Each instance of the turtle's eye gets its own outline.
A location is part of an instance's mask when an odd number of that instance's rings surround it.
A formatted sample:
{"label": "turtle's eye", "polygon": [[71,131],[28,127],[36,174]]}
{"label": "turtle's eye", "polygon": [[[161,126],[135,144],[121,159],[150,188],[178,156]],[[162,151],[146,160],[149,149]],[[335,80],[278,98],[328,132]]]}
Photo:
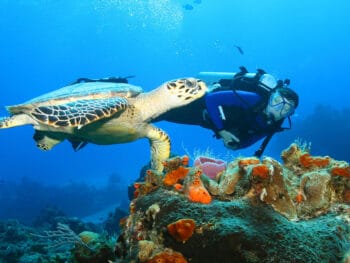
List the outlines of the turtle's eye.
{"label": "turtle's eye", "polygon": [[188,79],[185,80],[185,85],[190,88],[192,88],[192,87],[196,86],[196,81],[192,81]]}

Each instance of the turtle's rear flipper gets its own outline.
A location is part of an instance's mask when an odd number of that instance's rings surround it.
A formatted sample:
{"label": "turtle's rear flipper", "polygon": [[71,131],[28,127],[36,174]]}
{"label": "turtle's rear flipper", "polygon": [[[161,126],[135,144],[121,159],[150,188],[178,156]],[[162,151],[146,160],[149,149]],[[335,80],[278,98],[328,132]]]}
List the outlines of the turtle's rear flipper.
{"label": "turtle's rear flipper", "polygon": [[69,140],[74,150],[74,151],[78,151],[83,148],[89,143],[85,141],[79,141]]}
{"label": "turtle's rear flipper", "polygon": [[30,124],[34,125],[36,123],[32,118],[25,114],[17,114],[19,115],[14,115],[10,117],[0,117],[0,129],[9,128]]}
{"label": "turtle's rear flipper", "polygon": [[150,124],[145,127],[146,137],[150,140],[151,148],[151,163],[152,169],[162,172],[164,167],[163,164],[164,161],[169,158],[170,154],[170,139],[168,135],[162,130]]}

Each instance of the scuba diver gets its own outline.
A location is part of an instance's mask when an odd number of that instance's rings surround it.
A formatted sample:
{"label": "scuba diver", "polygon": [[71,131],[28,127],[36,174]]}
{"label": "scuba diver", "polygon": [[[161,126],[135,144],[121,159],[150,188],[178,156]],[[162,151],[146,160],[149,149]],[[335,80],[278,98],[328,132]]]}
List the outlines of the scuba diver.
{"label": "scuba diver", "polygon": [[[255,73],[249,73],[245,67],[240,67],[240,72],[236,73],[208,72],[201,72],[198,77],[204,81],[209,87],[209,92],[203,97],[191,103],[186,106],[174,109],[163,114],[153,121],[168,121],[183,124],[198,125],[213,131],[216,138],[221,138],[226,147],[235,150],[245,148],[254,144],[258,141],[264,138],[263,142],[254,155],[257,157],[261,157],[268,143],[275,133],[291,128],[291,121],[290,116],[293,114],[299,103],[299,98],[296,92],[289,88],[290,79],[276,81],[273,76],[260,69]],[[289,122],[289,127],[281,127],[286,118]]]}

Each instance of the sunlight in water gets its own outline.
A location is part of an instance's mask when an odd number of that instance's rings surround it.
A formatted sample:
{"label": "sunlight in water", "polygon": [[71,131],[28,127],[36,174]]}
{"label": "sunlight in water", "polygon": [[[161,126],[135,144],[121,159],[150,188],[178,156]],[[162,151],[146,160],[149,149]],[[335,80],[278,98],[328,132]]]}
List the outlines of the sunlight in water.
{"label": "sunlight in water", "polygon": [[135,29],[151,27],[157,27],[167,31],[177,30],[181,27],[183,19],[183,11],[181,5],[175,1],[167,0],[136,0],[132,1],[120,0],[100,0],[96,2],[95,9],[105,10],[108,9],[115,9],[119,11],[126,12],[130,19],[130,21],[128,24],[129,29]]}

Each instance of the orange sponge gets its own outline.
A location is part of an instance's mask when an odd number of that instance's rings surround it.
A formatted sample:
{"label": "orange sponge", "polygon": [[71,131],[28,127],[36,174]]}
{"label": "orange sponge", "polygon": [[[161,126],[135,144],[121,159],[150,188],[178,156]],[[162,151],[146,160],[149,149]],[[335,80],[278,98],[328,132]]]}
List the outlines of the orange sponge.
{"label": "orange sponge", "polygon": [[335,167],[331,169],[331,174],[334,176],[340,176],[348,178],[350,178],[350,166],[346,167]]}
{"label": "orange sponge", "polygon": [[259,177],[263,179],[268,179],[270,173],[269,168],[265,165],[257,165],[252,168],[252,176]]}
{"label": "orange sponge", "polygon": [[346,189],[343,194],[343,196],[344,202],[350,204],[350,189]]}
{"label": "orange sponge", "polygon": [[179,191],[179,192],[183,190],[183,185],[179,183],[177,183],[173,185],[174,189],[174,190]]}
{"label": "orange sponge", "polygon": [[167,173],[164,178],[163,181],[164,184],[168,186],[174,185],[175,184],[180,180],[185,178],[189,171],[189,168],[183,167],[184,166],[180,166],[175,170],[173,170]]}
{"label": "orange sponge", "polygon": [[200,187],[190,186],[188,190],[188,196],[189,200],[193,202],[197,202],[205,204],[209,204],[212,200],[212,199],[209,193],[204,187]]}
{"label": "orange sponge", "polygon": [[201,173],[203,173],[199,170],[197,170],[193,176],[193,180],[189,184],[187,187],[187,191],[186,192],[189,200],[193,202],[197,202],[205,204],[209,204],[212,200],[212,198],[207,190],[204,186],[200,179]]}
{"label": "orange sponge", "polygon": [[189,164],[189,157],[186,155],[182,157],[182,163],[184,166],[188,166]]}
{"label": "orange sponge", "polygon": [[195,221],[192,219],[181,219],[177,221],[170,224],[168,224],[167,229],[169,234],[175,239],[180,242],[185,242],[192,236],[195,229]]}
{"label": "orange sponge", "polygon": [[301,203],[305,200],[305,197],[302,191],[300,190],[299,190],[295,198],[295,201],[300,204]]}
{"label": "orange sponge", "polygon": [[247,158],[239,160],[238,164],[240,168],[242,168],[249,165],[255,164],[259,164],[260,162],[260,160],[256,158]]}
{"label": "orange sponge", "polygon": [[308,153],[304,153],[306,154],[301,155],[299,159],[301,165],[305,167],[305,168],[309,168],[314,167],[323,168],[329,165],[330,161],[330,158],[328,157],[313,157]]}
{"label": "orange sponge", "polygon": [[181,157],[179,156],[175,156],[177,157],[170,158],[165,161],[163,161],[163,165],[166,172],[173,171],[171,170],[175,170],[180,166],[188,166],[189,162],[189,157],[185,155]]}
{"label": "orange sponge", "polygon": [[147,260],[147,263],[188,263],[188,262],[181,253],[173,251],[170,249],[165,249],[165,250],[157,254],[150,259]]}

